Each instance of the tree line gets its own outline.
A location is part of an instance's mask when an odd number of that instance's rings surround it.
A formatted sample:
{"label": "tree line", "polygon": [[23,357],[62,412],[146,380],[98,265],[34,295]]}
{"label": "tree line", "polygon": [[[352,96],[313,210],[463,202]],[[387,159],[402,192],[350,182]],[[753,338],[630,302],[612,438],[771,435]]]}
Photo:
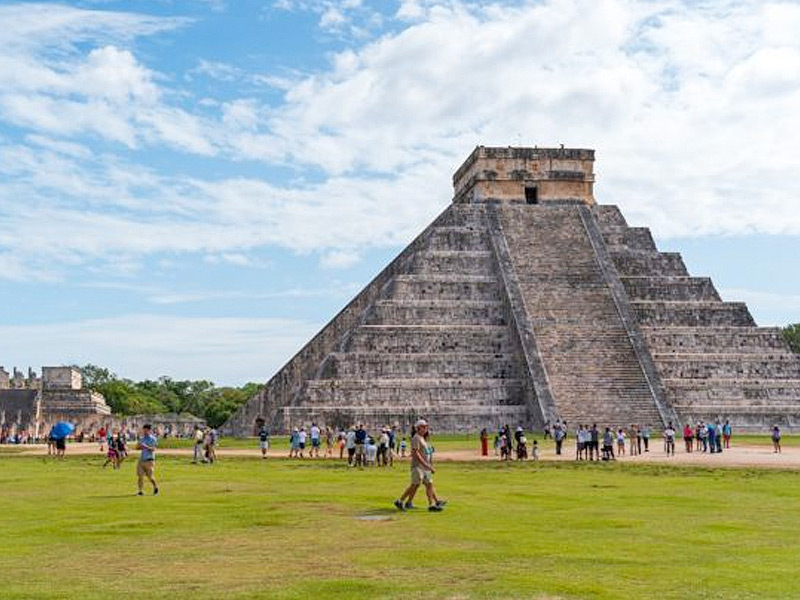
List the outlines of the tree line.
{"label": "tree line", "polygon": [[796,353],[800,354],[800,323],[788,325],[782,329],[782,331],[784,338],[792,350]]}
{"label": "tree line", "polygon": [[164,375],[156,380],[135,381],[119,377],[108,369],[96,365],[88,364],[79,368],[83,375],[84,386],[102,394],[114,413],[119,415],[177,413],[190,413],[207,421],[212,427],[219,427],[243,404],[263,388],[263,384],[248,383],[240,387],[217,387],[213,382],[205,380],[192,381],[186,380],[175,380]]}

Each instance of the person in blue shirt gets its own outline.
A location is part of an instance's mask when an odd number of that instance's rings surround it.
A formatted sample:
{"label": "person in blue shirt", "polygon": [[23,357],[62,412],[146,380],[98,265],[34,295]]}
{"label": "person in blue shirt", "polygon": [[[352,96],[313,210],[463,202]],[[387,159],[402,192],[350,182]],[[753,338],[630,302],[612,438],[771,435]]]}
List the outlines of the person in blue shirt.
{"label": "person in blue shirt", "polygon": [[724,444],[724,448],[729,449],[730,447],[730,441],[732,433],[732,428],[730,424],[729,420],[726,420],[722,430],[723,434]]}
{"label": "person in blue shirt", "polygon": [[155,452],[157,445],[157,438],[152,432],[152,426],[146,423],[143,427],[143,434],[138,442],[137,447],[141,452],[137,466],[138,488],[138,495],[143,495],[143,485],[145,476],[150,481],[153,487],[153,494],[158,496],[159,490],[154,477]]}

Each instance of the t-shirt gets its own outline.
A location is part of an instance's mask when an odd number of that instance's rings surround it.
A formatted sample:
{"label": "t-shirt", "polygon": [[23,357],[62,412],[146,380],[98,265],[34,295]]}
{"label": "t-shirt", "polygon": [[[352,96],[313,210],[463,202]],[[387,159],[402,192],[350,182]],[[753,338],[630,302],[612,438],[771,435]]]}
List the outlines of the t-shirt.
{"label": "t-shirt", "polygon": [[426,456],[428,455],[428,445],[425,439],[421,435],[415,434],[411,441],[411,468],[422,468],[422,462],[421,464],[415,450],[417,450],[421,453]]}
{"label": "t-shirt", "polygon": [[269,434],[267,430],[262,428],[259,434],[259,438],[261,442],[267,442],[269,438]]}
{"label": "t-shirt", "polygon": [[[151,433],[140,438],[140,443],[143,445],[140,456],[140,461],[144,462],[145,461],[155,460],[155,449],[157,445],[157,438]],[[148,446],[151,448],[143,447]]]}
{"label": "t-shirt", "polygon": [[298,442],[301,444],[305,444],[307,436],[306,432],[304,431],[300,431],[298,435]]}
{"label": "t-shirt", "polygon": [[312,426],[310,430],[310,435],[312,440],[318,440],[320,436],[320,428],[316,426]]}
{"label": "t-shirt", "polygon": [[674,441],[675,435],[675,430],[671,428],[668,427],[664,432],[664,436],[667,441]]}
{"label": "t-shirt", "polygon": [[355,431],[355,443],[358,444],[364,444],[366,440],[367,434],[367,432],[363,429],[359,429]]}
{"label": "t-shirt", "polygon": [[202,443],[204,439],[204,434],[202,430],[198,429],[195,433],[195,443],[199,444],[203,444]]}
{"label": "t-shirt", "polygon": [[347,432],[346,437],[346,448],[351,449],[355,447],[355,441],[356,435],[355,431],[351,430]]}

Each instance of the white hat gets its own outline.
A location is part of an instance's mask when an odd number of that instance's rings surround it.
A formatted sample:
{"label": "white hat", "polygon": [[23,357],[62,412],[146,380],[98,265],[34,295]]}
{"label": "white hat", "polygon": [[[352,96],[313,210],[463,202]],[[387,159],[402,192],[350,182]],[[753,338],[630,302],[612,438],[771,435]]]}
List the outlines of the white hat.
{"label": "white hat", "polygon": [[415,428],[417,428],[423,426],[427,426],[427,421],[421,418],[415,423]]}

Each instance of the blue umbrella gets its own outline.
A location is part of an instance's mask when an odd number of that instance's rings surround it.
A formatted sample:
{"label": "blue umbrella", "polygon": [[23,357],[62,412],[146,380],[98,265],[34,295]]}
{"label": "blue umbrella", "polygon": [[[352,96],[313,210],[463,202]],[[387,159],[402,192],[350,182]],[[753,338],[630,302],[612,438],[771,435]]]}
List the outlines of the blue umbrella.
{"label": "blue umbrella", "polygon": [[65,438],[73,432],[75,428],[74,425],[68,422],[58,422],[52,429],[52,434],[55,439],[60,439]]}

